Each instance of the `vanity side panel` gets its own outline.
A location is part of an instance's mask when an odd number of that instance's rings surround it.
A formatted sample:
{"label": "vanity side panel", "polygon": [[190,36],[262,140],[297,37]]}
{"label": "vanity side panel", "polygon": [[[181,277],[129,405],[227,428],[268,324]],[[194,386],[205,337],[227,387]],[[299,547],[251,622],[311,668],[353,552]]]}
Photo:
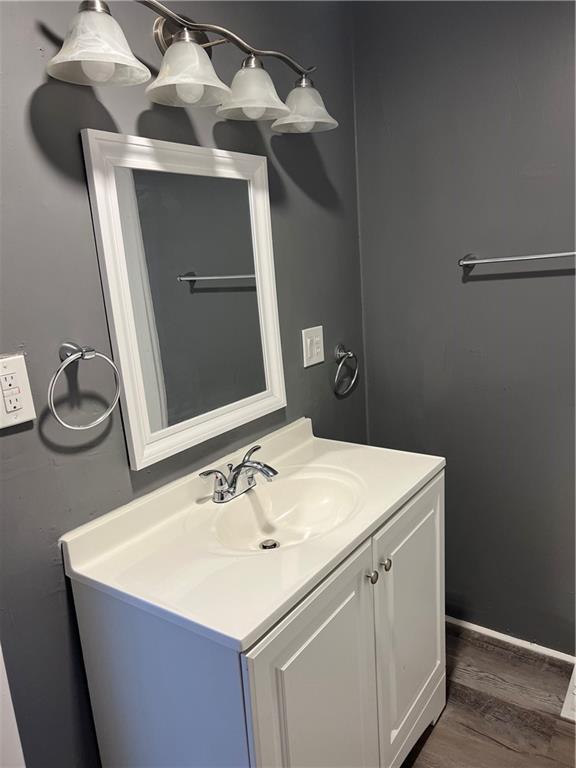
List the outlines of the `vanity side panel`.
{"label": "vanity side panel", "polygon": [[248,767],[249,763],[240,658],[235,651],[208,640],[171,622],[165,621],[89,586],[73,581],[73,592],[101,759],[104,768],[184,768],[221,766]]}

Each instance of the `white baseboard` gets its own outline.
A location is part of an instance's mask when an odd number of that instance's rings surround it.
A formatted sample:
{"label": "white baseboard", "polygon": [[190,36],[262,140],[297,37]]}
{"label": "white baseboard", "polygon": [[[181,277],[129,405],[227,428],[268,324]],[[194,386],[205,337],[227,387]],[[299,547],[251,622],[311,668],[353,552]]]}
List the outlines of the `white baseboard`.
{"label": "white baseboard", "polygon": [[562,710],[561,715],[562,718],[576,723],[576,667],[573,671],[566,696]]}
{"label": "white baseboard", "polygon": [[574,665],[576,664],[576,657],[566,653],[562,652],[504,634],[488,628],[448,616],[446,616],[446,622],[494,638],[513,645],[527,649],[539,654],[553,658],[562,660]]}

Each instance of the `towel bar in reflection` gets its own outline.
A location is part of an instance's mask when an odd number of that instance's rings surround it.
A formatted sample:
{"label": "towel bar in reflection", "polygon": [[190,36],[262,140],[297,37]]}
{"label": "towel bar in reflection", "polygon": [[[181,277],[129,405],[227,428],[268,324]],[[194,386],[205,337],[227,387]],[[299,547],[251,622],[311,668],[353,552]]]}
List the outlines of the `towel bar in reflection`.
{"label": "towel bar in reflection", "polygon": [[255,279],[255,274],[244,274],[242,275],[226,275],[206,276],[184,275],[179,275],[177,278],[178,281],[183,282],[208,281],[229,280],[251,279]]}

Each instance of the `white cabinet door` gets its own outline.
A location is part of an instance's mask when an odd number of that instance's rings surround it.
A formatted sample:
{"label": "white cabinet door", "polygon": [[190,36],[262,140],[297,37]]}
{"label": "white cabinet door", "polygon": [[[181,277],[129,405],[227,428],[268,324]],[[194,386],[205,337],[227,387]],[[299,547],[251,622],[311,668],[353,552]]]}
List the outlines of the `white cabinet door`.
{"label": "white cabinet door", "polygon": [[382,766],[399,766],[424,728],[437,718],[445,702],[444,677],[444,554],[443,515],[444,507],[443,474],[405,506],[390,523],[374,536],[374,568],[379,570],[380,578],[374,591],[376,615],[376,648],[378,683],[380,745]]}
{"label": "white cabinet door", "polygon": [[372,585],[367,577],[372,569],[372,550],[370,540],[353,554],[262,641],[243,657],[249,728],[252,724],[252,762],[262,768],[297,767],[359,768],[379,765],[374,635],[374,608],[373,593],[379,584]]}

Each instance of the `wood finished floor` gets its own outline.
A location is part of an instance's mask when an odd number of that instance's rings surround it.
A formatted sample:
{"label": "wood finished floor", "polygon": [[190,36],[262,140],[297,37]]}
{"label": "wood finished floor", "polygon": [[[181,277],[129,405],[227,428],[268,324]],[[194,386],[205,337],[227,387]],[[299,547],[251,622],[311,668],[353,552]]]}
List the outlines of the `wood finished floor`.
{"label": "wood finished floor", "polygon": [[446,651],[448,690],[447,706],[435,727],[427,731],[401,768],[575,768],[575,724],[560,719],[560,714],[572,671],[568,663],[546,657],[448,624]]}

